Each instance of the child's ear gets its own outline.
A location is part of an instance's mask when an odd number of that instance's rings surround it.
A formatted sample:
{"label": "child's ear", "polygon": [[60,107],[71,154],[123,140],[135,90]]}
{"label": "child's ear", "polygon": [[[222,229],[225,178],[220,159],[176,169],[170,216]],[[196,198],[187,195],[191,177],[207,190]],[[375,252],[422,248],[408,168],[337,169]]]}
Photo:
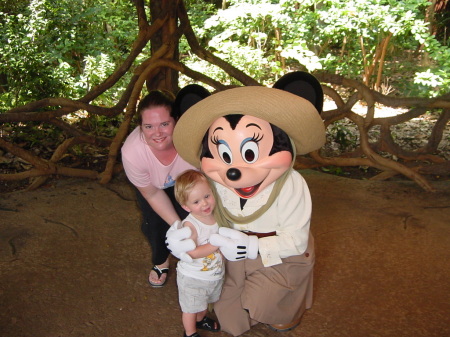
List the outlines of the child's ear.
{"label": "child's ear", "polygon": [[185,205],[181,205],[182,208],[189,213],[192,211],[189,209],[190,208]]}

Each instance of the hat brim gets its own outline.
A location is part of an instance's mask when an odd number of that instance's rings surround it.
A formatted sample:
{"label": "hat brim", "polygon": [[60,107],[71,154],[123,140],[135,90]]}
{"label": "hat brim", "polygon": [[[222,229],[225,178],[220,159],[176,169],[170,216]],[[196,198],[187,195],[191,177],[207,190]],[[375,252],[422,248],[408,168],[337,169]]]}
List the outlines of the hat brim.
{"label": "hat brim", "polygon": [[181,157],[195,167],[200,168],[200,155],[202,139],[212,123],[219,118],[231,114],[237,114],[250,115],[264,120],[278,127],[288,134],[295,144],[297,154],[306,154],[322,147],[325,142],[325,131],[324,124],[318,112],[312,103],[301,97],[279,89],[254,86],[248,86],[225,90],[207,97],[194,105],[185,112],[176,124],[173,136],[174,146]]}

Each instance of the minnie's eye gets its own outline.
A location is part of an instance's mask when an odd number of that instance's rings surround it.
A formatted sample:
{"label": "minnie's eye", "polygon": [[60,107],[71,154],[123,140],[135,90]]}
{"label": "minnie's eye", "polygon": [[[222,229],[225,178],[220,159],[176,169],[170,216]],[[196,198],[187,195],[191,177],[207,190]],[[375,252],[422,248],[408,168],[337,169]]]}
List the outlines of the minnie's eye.
{"label": "minnie's eye", "polygon": [[226,143],[222,141],[219,141],[218,150],[218,152],[222,160],[227,164],[231,164],[233,159],[232,157],[232,153],[230,149]]}
{"label": "minnie's eye", "polygon": [[246,163],[251,164],[258,160],[259,154],[259,149],[257,144],[258,143],[252,140],[250,141],[245,142],[241,148],[241,155],[243,159]]}

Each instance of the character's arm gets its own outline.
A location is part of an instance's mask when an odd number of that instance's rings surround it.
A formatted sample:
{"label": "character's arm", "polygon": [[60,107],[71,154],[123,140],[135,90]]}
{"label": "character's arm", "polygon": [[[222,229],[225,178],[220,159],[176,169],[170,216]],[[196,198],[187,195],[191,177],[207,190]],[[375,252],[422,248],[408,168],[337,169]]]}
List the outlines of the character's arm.
{"label": "character's arm", "polygon": [[210,239],[210,243],[216,246],[220,247],[220,250],[227,260],[236,261],[247,258],[254,259],[258,256],[258,239],[256,236],[248,235],[236,230],[229,228],[221,227],[219,230],[219,234],[213,234]]}

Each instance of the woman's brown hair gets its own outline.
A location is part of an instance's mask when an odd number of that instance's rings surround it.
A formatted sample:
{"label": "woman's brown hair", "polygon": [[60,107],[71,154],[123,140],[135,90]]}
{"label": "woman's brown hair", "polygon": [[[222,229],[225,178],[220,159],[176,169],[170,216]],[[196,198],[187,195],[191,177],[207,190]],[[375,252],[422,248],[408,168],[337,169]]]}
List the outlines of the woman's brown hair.
{"label": "woman's brown hair", "polygon": [[173,104],[175,99],[174,95],[167,91],[153,90],[146,95],[139,103],[137,109],[137,114],[136,121],[140,126],[142,123],[142,114],[144,110],[154,107],[158,107],[162,106],[167,108],[170,112],[170,116],[177,120],[176,116],[174,114]]}

